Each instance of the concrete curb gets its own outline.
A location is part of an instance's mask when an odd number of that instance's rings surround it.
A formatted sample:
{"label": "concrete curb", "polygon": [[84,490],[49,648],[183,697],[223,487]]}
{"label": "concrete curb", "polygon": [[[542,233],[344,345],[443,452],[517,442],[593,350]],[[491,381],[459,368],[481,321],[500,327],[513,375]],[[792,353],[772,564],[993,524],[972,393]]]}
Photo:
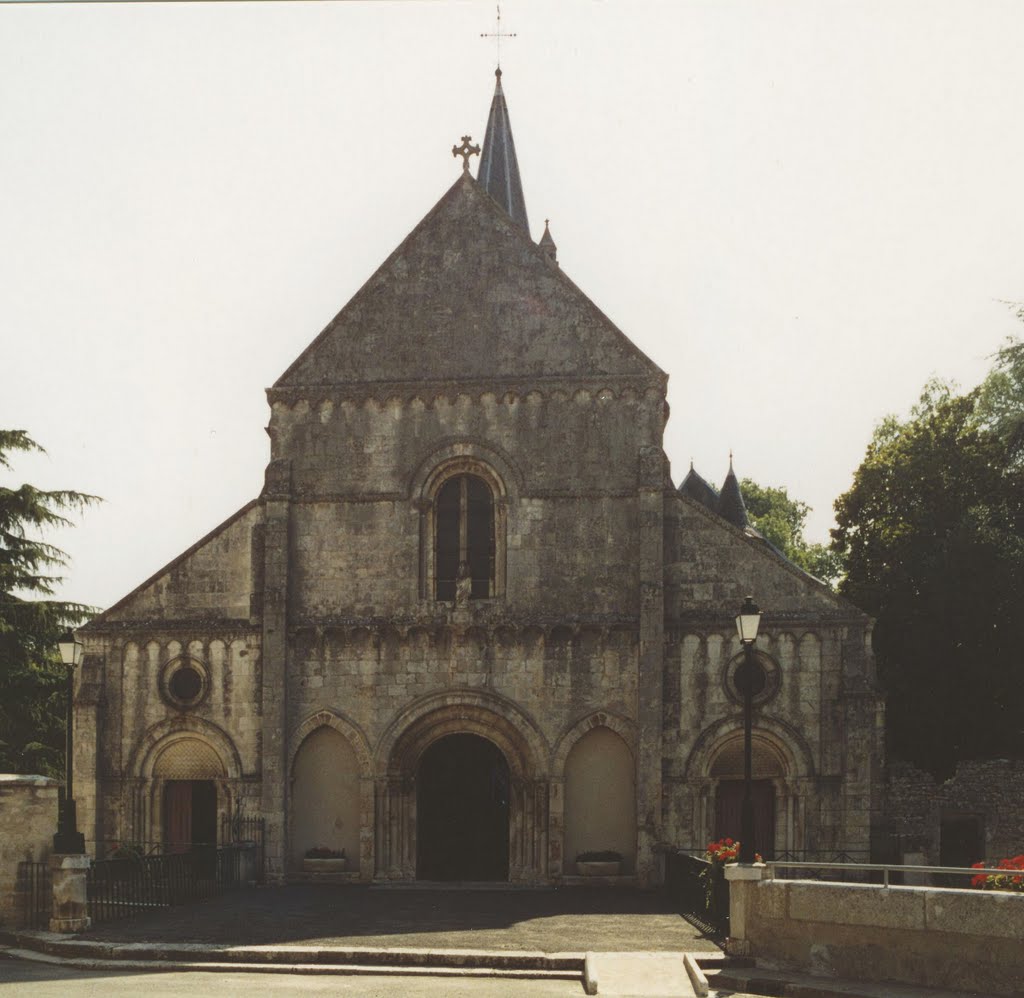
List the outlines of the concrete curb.
{"label": "concrete curb", "polygon": [[20,950],[30,950],[68,959],[164,963],[168,962],[267,965],[331,965],[447,969],[477,969],[511,971],[568,972],[583,975],[584,953],[547,953],[539,951],[446,950],[399,948],[299,946],[218,946],[199,943],[112,943],[86,940],[48,932],[22,932],[7,937],[9,944]]}
{"label": "concrete curb", "polygon": [[169,972],[240,972],[277,974],[403,977],[446,977],[504,979],[581,980],[577,971],[475,967],[384,966],[368,964],[294,963],[255,963],[208,961],[191,962],[174,960],[98,959],[59,956],[32,950],[8,947],[0,949],[0,959],[7,958],[85,970]]}
{"label": "concrete curb", "polygon": [[694,991],[697,998],[707,998],[709,991],[709,983],[707,978],[700,967],[694,954],[688,952],[683,954],[684,966]]}

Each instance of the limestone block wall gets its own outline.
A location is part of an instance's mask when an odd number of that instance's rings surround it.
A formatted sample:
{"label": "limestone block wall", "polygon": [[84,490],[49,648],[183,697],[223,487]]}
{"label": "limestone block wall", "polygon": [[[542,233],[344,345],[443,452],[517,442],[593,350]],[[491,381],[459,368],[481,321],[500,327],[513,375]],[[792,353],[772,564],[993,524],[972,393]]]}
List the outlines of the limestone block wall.
{"label": "limestone block wall", "polygon": [[731,931],[761,966],[789,966],[813,973],[863,980],[889,981],[989,995],[1018,994],[1024,975],[1024,951],[1019,944],[1024,935],[1024,895],[1010,892],[834,884],[805,881],[730,882]]}
{"label": "limestone block wall", "polygon": [[289,666],[289,711],[292,730],[323,708],[334,709],[357,724],[373,747],[399,713],[417,700],[438,691],[479,689],[513,701],[537,726],[552,749],[561,734],[593,710],[608,710],[630,720],[636,717],[637,643],[635,631],[628,629],[511,627],[507,622],[489,627],[410,626],[409,630],[329,627],[301,629],[294,637]]}
{"label": "limestone block wall", "polygon": [[631,387],[611,378],[609,387],[598,383],[532,390],[517,385],[505,393],[436,385],[416,386],[420,394],[274,402],[270,429],[275,457],[290,460],[295,546],[293,612],[301,617],[408,612],[425,596],[421,582],[424,532],[430,529],[430,478],[433,469],[454,458],[472,459],[490,468],[498,482],[503,521],[497,543],[507,582],[506,603],[517,611],[546,613],[638,612],[637,497],[639,455],[644,447],[660,446],[664,414],[661,390]]}
{"label": "limestone block wall", "polygon": [[0,929],[11,930],[19,927],[20,903],[16,890],[18,864],[23,861],[47,862],[51,851],[52,839],[57,827],[58,781],[43,776],[0,774]]}
{"label": "limestone block wall", "polygon": [[742,702],[739,689],[729,679],[742,657],[733,619],[745,595],[753,595],[763,614],[756,652],[774,690],[754,704],[754,775],[773,780],[776,804],[775,849],[863,852],[865,860],[881,808],[884,711],[875,682],[869,618],[785,560],[762,540],[738,529],[697,503],[671,492],[665,499],[665,612],[666,616],[665,707],[666,838],[675,844],[701,849],[713,831],[718,778],[736,778],[738,758],[729,763],[730,745],[742,730]]}
{"label": "limestone block wall", "polygon": [[246,620],[250,615],[250,594],[254,591],[253,544],[254,529],[261,521],[262,509],[255,500],[212,531],[171,563],[102,615],[104,622],[170,620],[203,618]]}

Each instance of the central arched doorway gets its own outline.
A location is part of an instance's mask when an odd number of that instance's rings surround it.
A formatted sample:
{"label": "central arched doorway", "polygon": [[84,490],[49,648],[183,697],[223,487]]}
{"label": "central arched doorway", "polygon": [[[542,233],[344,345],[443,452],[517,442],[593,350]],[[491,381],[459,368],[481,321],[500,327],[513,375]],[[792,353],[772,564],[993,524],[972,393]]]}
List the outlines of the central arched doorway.
{"label": "central arched doorway", "polygon": [[508,763],[500,750],[488,739],[472,734],[453,734],[440,738],[427,748],[420,759],[416,779],[417,801],[417,878],[423,880],[460,880],[507,881],[509,876],[509,812],[510,778]]}

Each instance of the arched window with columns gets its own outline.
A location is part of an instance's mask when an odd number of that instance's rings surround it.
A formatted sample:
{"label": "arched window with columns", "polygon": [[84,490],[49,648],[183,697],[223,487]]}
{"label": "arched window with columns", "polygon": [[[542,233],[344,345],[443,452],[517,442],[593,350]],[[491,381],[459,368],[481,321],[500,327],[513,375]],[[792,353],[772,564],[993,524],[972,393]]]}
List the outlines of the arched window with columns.
{"label": "arched window with columns", "polygon": [[458,455],[438,464],[425,477],[417,504],[420,512],[420,598],[455,603],[504,596],[507,496],[504,481],[489,463],[469,455]]}
{"label": "arched window with columns", "polygon": [[456,599],[461,583],[470,599],[486,599],[494,595],[495,569],[495,532],[494,497],[486,481],[474,474],[459,474],[447,479],[438,491],[435,508],[435,596],[437,600],[451,601]]}

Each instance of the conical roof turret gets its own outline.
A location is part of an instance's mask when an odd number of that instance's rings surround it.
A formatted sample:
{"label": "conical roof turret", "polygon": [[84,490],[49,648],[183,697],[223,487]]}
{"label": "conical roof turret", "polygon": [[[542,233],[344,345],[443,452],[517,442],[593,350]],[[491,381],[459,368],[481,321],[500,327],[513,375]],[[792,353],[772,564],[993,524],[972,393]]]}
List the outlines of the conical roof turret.
{"label": "conical roof turret", "polygon": [[712,511],[717,511],[719,495],[714,489],[700,474],[696,472],[692,462],[689,471],[677,490],[682,494],[697,501]]}
{"label": "conical roof turret", "polygon": [[732,459],[730,454],[730,464],[728,472],[718,497],[717,513],[738,528],[743,529],[749,525],[747,513],[739,483],[733,469]]}
{"label": "conical roof turret", "polygon": [[488,192],[528,234],[529,226],[521,181],[507,107],[501,84],[502,71],[499,67],[495,72],[496,82],[485,135],[477,179]]}

